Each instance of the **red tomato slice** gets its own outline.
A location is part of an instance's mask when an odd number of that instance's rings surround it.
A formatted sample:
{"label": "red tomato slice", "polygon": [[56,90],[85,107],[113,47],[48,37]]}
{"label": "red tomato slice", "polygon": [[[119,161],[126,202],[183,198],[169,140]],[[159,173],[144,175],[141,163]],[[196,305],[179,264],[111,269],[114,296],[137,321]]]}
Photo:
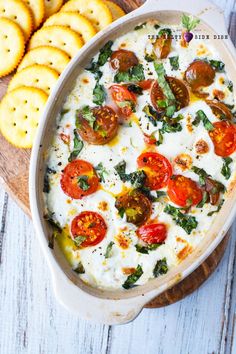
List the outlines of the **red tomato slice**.
{"label": "red tomato slice", "polygon": [[110,87],[111,94],[114,101],[122,113],[126,116],[127,116],[131,115],[133,111],[133,107],[134,107],[137,101],[137,99],[134,93],[130,92],[126,87],[119,85],[114,85]]}
{"label": "red tomato slice", "polygon": [[137,85],[141,87],[143,90],[147,90],[151,88],[153,80],[152,79],[149,79],[145,80],[137,82]]}
{"label": "red tomato slice", "polygon": [[216,155],[224,157],[226,157],[232,154],[236,149],[236,126],[231,123],[227,121],[221,121],[213,123],[214,129],[211,131],[209,131],[209,135],[214,145],[214,150]]}
{"label": "red tomato slice", "polygon": [[134,52],[122,49],[115,51],[111,54],[110,63],[113,69],[118,70],[121,72],[126,72],[132,67],[138,65],[139,62],[138,59],[134,53]]}
{"label": "red tomato slice", "polygon": [[104,238],[106,234],[107,230],[107,226],[102,216],[96,212],[90,211],[83,211],[73,219],[71,225],[71,230],[72,238],[75,239],[80,236],[87,237],[79,246],[82,247],[94,246],[101,242]]}
{"label": "red tomato slice", "polygon": [[202,200],[203,194],[202,196],[202,191],[196,182],[189,178],[181,175],[173,175],[169,180],[167,189],[167,193],[172,202],[182,207],[187,207],[192,205],[196,205]]}
{"label": "red tomato slice", "polygon": [[95,192],[98,188],[99,183],[99,179],[92,165],[84,160],[74,160],[67,165],[63,170],[60,182],[61,183],[61,187],[65,194],[74,199],[80,199]]}
{"label": "red tomato slice", "polygon": [[139,168],[144,170],[147,175],[147,179],[146,184],[151,190],[157,190],[162,188],[166,186],[170,177],[171,177],[172,173],[172,167],[170,163],[163,155],[153,152],[147,152],[142,154],[138,157],[137,162]]}
{"label": "red tomato slice", "polygon": [[150,224],[142,226],[137,230],[137,234],[141,240],[149,244],[163,243],[165,240],[167,236],[167,229],[165,224],[161,223],[157,223],[155,224]]}

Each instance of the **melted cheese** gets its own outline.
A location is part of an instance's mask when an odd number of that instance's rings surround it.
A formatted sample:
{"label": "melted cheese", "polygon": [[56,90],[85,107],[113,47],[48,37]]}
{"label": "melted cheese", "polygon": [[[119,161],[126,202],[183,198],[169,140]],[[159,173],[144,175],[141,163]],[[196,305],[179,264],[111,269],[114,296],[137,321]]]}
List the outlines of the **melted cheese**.
{"label": "melted cheese", "polygon": [[[131,116],[131,126],[124,124],[119,127],[118,135],[108,144],[101,146],[90,145],[85,142],[79,158],[86,160],[96,167],[101,161],[108,172],[105,181],[97,192],[80,200],[69,199],[63,192],[60,185],[61,172],[68,162],[68,157],[73,147],[73,131],[75,127],[76,110],[86,105],[93,107],[93,89],[96,82],[93,74],[85,70],[78,76],[73,90],[66,99],[63,109],[70,110],[65,115],[57,117],[57,129],[51,146],[48,152],[48,167],[57,170],[57,174],[50,174],[50,191],[45,196],[45,207],[48,212],[53,213],[55,220],[64,228],[62,234],[57,236],[58,243],[72,267],[76,267],[81,261],[85,269],[85,274],[78,275],[87,283],[93,286],[105,289],[114,289],[121,288],[128,275],[123,269],[135,269],[139,263],[143,270],[143,274],[136,284],[143,284],[153,277],[153,270],[157,261],[165,257],[169,268],[174,267],[181,261],[207,236],[207,232],[217,214],[210,217],[206,214],[217,208],[206,203],[202,209],[193,207],[190,213],[195,216],[198,222],[197,228],[189,235],[173,221],[170,215],[163,212],[167,198],[153,204],[152,218],[164,223],[168,226],[168,236],[164,244],[155,250],[145,254],[137,252],[135,246],[139,240],[135,232],[136,227],[120,217],[115,206],[115,196],[130,187],[129,181],[123,184],[113,167],[123,159],[127,164],[127,173],[135,171],[137,167],[136,162],[137,158],[146,148],[143,134],[157,134],[157,130],[162,127],[160,122],[155,128],[142,111],[143,106],[150,102],[149,92],[145,90],[137,100],[136,113]],[[191,94],[190,105],[177,112],[174,116],[181,114],[185,117],[181,123],[183,128],[180,132],[164,134],[164,143],[154,149],[167,157],[172,164],[175,173],[180,173],[198,182],[198,176],[187,168],[182,170],[175,163],[177,157],[187,153],[192,165],[205,169],[215,179],[219,180],[226,186],[235,179],[236,161],[234,153],[231,157],[235,161],[231,164],[232,176],[227,182],[221,173],[222,159],[215,155],[212,142],[202,124],[194,128],[191,123],[199,109],[203,110],[212,123],[217,120],[208,105],[202,100]],[[107,234],[101,243],[96,246],[81,249],[75,246],[71,239],[69,229],[72,219],[83,210],[97,211],[102,215],[108,226]],[[163,60],[167,75],[182,79],[184,72],[192,61],[197,57],[211,59],[221,59],[209,40],[191,42],[188,48],[182,48],[179,41],[173,40],[171,52],[168,57],[178,55],[180,67],[178,71],[173,71],[168,58]],[[134,52],[144,67],[146,79],[152,78],[156,80],[156,74],[152,62],[148,62],[143,58],[152,46],[152,41],[147,37],[157,33],[151,21],[142,30],[129,32],[114,41],[112,50],[123,47]],[[234,104],[233,95],[227,88],[228,78],[226,73],[217,73],[213,84],[204,90],[209,93],[211,99],[214,88],[225,92],[225,103]],[[102,74],[100,82],[108,89],[113,82],[114,73],[108,62],[101,68]],[[209,152],[197,156],[195,145],[202,138],[208,144]],[[112,248],[112,257],[105,259],[106,248],[111,241],[115,242]],[[60,137],[61,132],[70,136],[70,145],[64,144]],[[163,24],[163,28],[170,27],[175,34],[177,27]]]}

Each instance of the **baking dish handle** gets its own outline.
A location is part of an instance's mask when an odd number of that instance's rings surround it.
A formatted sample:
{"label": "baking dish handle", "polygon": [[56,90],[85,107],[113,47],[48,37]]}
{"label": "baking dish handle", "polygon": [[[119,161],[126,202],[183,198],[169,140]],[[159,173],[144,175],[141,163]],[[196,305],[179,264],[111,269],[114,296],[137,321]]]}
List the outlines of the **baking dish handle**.
{"label": "baking dish handle", "polygon": [[205,0],[187,0],[180,2],[180,0],[173,0],[169,1],[163,0],[147,0],[137,11],[144,14],[149,12],[162,11],[175,11],[186,12],[191,14],[201,19],[207,23],[215,32],[222,34],[227,34],[227,28],[224,16],[223,10],[219,8],[214,4],[209,1]]}
{"label": "baking dish handle", "polygon": [[[153,298],[163,291],[159,290],[157,295],[157,290],[131,298],[113,299],[108,299],[94,296],[76,286],[73,282],[62,273],[60,269],[54,269],[59,266],[55,263],[52,269],[51,267],[52,273],[53,285],[54,293],[59,303],[69,311],[75,315],[79,316],[81,318],[94,322],[110,325],[124,324],[129,322],[136,318],[143,308],[145,304],[149,302]],[[49,265],[51,265],[50,261]]]}

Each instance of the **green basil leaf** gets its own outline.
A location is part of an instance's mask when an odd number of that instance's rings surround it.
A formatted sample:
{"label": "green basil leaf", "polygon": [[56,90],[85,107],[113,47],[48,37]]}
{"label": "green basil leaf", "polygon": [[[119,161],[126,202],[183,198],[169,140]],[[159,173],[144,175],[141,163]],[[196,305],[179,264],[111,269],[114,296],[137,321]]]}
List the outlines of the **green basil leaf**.
{"label": "green basil leaf", "polygon": [[104,166],[103,167],[103,163],[101,161],[95,168],[96,171],[100,179],[100,181],[105,183],[105,175],[108,175],[108,173]]}
{"label": "green basil leaf", "polygon": [[172,32],[170,28],[164,28],[160,30],[158,34],[159,37],[166,36],[166,37],[170,37],[172,36]]}
{"label": "green basil leaf", "polygon": [[122,285],[124,289],[130,289],[130,288],[134,287],[134,285],[142,275],[143,273],[142,267],[139,265],[138,265],[134,273],[128,276],[126,280],[123,285]]}
{"label": "green basil leaf", "polygon": [[227,87],[230,92],[233,92],[233,83],[234,82],[230,81],[229,80],[228,85]]}
{"label": "green basil leaf", "polygon": [[176,224],[183,228],[187,234],[191,234],[192,230],[193,230],[197,227],[198,223],[195,217],[185,214],[184,215],[181,211],[181,208],[177,208],[171,205],[167,204],[164,210],[167,214],[171,215],[173,220],[177,223]]}
{"label": "green basil leaf", "polygon": [[157,261],[157,262],[154,268],[153,273],[154,277],[158,277],[158,276],[166,274],[168,271],[168,267],[166,258],[164,258],[162,259]]}
{"label": "green basil leaf", "polygon": [[158,123],[159,120],[160,122],[160,115],[155,111],[151,105],[145,105],[142,111],[144,112],[146,116],[152,124],[156,127]]}
{"label": "green basil leaf", "polygon": [[214,60],[210,60],[209,62],[212,67],[218,72],[220,72],[224,71],[225,67],[225,65],[222,61]]}
{"label": "green basil leaf", "polygon": [[114,167],[114,168],[118,174],[121,180],[124,181],[126,180],[126,176],[125,178],[126,172],[126,162],[123,160],[120,162],[115,166]]}
{"label": "green basil leaf", "polygon": [[224,158],[223,159],[224,163],[221,170],[221,173],[225,178],[227,180],[230,178],[231,174],[231,170],[229,166],[233,161],[232,158],[228,157]]}
{"label": "green basil leaf", "polygon": [[179,68],[179,56],[172,56],[174,57],[169,57],[170,64],[173,70],[178,70]]}
{"label": "green basil leaf", "polygon": [[94,88],[93,93],[93,103],[94,103],[100,106],[101,105],[103,104],[106,98],[106,93],[105,89],[103,85],[101,85],[97,82]]}
{"label": "green basil leaf", "polygon": [[152,244],[145,246],[139,245],[141,244],[136,244],[135,247],[137,252],[144,254],[149,254],[149,251],[153,251],[157,249],[157,248],[161,246],[161,244]]}
{"label": "green basil leaf", "polygon": [[129,72],[119,72],[115,75],[114,80],[114,82],[120,83],[121,82],[137,82],[145,80],[143,64],[139,64],[137,65],[132,67],[127,71]]}
{"label": "green basil leaf", "polygon": [[85,270],[83,266],[82,262],[79,262],[77,266],[75,267],[77,268],[73,268],[73,271],[79,274],[84,274],[85,272]]}
{"label": "green basil leaf", "polygon": [[73,141],[74,145],[73,150],[70,154],[68,160],[70,162],[77,158],[77,157],[83,148],[84,144],[82,140],[80,139],[76,129],[74,131],[74,139]]}
{"label": "green basil leaf", "polygon": [[194,121],[193,120],[193,125],[197,126],[197,124],[198,126],[201,120],[206,130],[210,131],[214,129],[214,126],[213,125],[207,117],[205,113],[201,110],[198,110],[196,113],[196,117]]}
{"label": "green basil leaf", "polygon": [[209,200],[209,193],[205,191],[203,193],[203,197],[201,201],[198,203],[196,207],[198,208],[202,208]]}
{"label": "green basil leaf", "polygon": [[101,49],[97,61],[92,61],[90,65],[86,70],[90,71],[95,74],[97,74],[97,78],[100,78],[102,74],[103,73],[99,72],[99,68],[105,64],[108,60],[112,53],[111,46],[112,48],[113,42],[114,41],[108,41]]}
{"label": "green basil leaf", "polygon": [[76,236],[73,240],[76,246],[78,247],[85,241],[87,237],[86,236],[78,235],[80,236]]}
{"label": "green basil leaf", "polygon": [[90,187],[89,183],[88,182],[88,176],[84,175],[82,175],[78,177],[78,182],[79,186],[83,191],[87,191]]}
{"label": "green basil leaf", "polygon": [[139,30],[145,27],[146,26],[146,22],[143,23],[139,25],[135,26],[134,30]]}
{"label": "green basil leaf", "polygon": [[92,129],[94,129],[94,124],[96,120],[96,117],[94,116],[92,111],[88,105],[85,106],[80,110],[83,117],[88,122]]}
{"label": "green basil leaf", "polygon": [[219,212],[223,205],[224,201],[224,199],[222,199],[217,208],[217,209],[208,213],[207,216],[211,216],[215,213]]}
{"label": "green basil leaf", "polygon": [[114,244],[114,243],[112,240],[108,245],[106,249],[105,255],[104,255],[106,259],[111,257],[112,255],[112,248]]}

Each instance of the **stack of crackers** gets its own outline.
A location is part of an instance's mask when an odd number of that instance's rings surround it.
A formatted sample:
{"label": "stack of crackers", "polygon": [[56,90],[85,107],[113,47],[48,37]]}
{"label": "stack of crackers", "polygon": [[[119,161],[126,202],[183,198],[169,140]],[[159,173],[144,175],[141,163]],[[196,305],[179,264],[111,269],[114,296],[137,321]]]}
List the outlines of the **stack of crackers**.
{"label": "stack of crackers", "polygon": [[49,95],[58,78],[69,62],[71,58],[75,56],[80,48],[87,42],[99,31],[105,28],[112,22],[125,14],[121,8],[110,0],[69,0],[63,5],[64,0],[0,0],[0,78],[9,74],[17,68],[17,71],[10,81],[7,93],[3,98],[0,104],[0,130],[4,137],[12,144],[20,148],[31,148],[33,143],[38,124]]}

